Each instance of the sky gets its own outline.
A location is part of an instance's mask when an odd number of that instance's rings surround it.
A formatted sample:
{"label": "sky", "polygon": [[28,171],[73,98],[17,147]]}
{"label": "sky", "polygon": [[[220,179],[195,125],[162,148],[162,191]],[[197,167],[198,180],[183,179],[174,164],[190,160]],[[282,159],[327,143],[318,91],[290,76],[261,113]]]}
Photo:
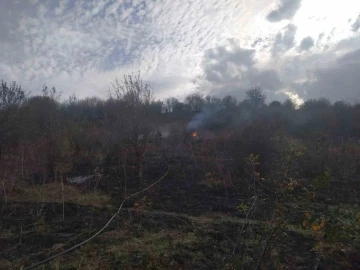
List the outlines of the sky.
{"label": "sky", "polygon": [[341,100],[360,103],[360,0],[158,0],[0,0],[0,79],[17,82],[34,95],[40,94],[44,84],[50,87],[54,86],[61,91],[64,99],[73,94],[80,98],[95,96],[105,99],[112,81],[125,75],[140,72],[142,77],[152,85],[156,97],[162,99],[169,97],[182,98],[191,93],[198,92],[222,97],[229,94],[241,99],[245,97],[245,92],[251,87],[260,86],[270,101],[290,98],[299,104],[308,99],[326,97],[333,101]]}

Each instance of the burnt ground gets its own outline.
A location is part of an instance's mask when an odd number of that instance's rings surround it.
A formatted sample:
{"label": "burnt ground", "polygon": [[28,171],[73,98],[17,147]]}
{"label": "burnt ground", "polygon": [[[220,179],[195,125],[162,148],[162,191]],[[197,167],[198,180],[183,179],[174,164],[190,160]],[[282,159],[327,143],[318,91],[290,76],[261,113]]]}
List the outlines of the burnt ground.
{"label": "burnt ground", "polygon": [[[252,269],[257,265],[262,241],[269,235],[269,224],[261,220],[265,217],[269,206],[265,201],[260,204],[259,218],[254,217],[249,221],[244,219],[244,213],[237,208],[240,204],[252,201],[252,191],[241,184],[228,183],[229,177],[220,181],[212,181],[208,175],[209,167],[207,163],[198,158],[192,153],[167,149],[147,157],[145,169],[145,186],[155,181],[165,173],[168,165],[169,172],[166,178],[155,187],[126,203],[122,212],[116,217],[103,234],[84,246],[45,265],[45,269]],[[103,206],[85,205],[69,201],[63,202],[45,202],[7,201],[1,205],[2,213],[0,220],[0,269],[17,269],[22,266],[28,266],[66,249],[86,239],[102,227],[116,211],[119,204],[123,199],[123,192],[117,178],[109,176],[97,185],[105,194],[111,194],[110,203]],[[263,259],[263,269],[311,269],[319,262],[314,248],[320,235],[302,230],[299,224],[284,227],[274,235],[273,244],[267,255]],[[227,158],[223,158],[224,162],[223,167],[236,166]],[[135,184],[130,182],[128,186],[129,191],[135,191]],[[85,188],[79,186],[78,189],[85,193]]]}
{"label": "burnt ground", "polygon": [[[195,215],[200,215],[209,212],[217,212],[236,215],[238,211],[236,208],[241,202],[246,200],[253,195],[248,189],[241,189],[235,188],[231,180],[226,179],[227,183],[220,180],[216,182],[206,181],[206,175],[209,171],[213,171],[211,162],[205,161],[191,153],[182,148],[167,148],[161,152],[153,153],[146,158],[146,162],[144,170],[144,186],[151,184],[163,175],[169,166],[169,171],[167,177],[158,185],[147,193],[146,197],[151,201],[151,208],[157,210]],[[114,177],[110,177],[106,179],[104,188],[112,197],[116,205],[123,199],[123,186],[119,186],[119,181]],[[226,174],[234,167],[232,160],[226,156],[226,161],[220,160],[222,168],[226,168]],[[128,188],[135,188],[136,183],[128,183]],[[221,156],[224,160],[224,154],[220,153]],[[214,169],[219,171],[219,168]]]}
{"label": "burnt ground", "polygon": [[[125,209],[109,226],[105,233],[83,247],[47,265],[45,269],[56,268],[56,264],[61,265],[60,269],[142,269],[147,268],[166,269],[221,269],[227,266],[236,268],[237,263],[232,254],[239,229],[244,223],[240,220],[230,215],[218,214],[209,214],[195,217],[184,214],[166,213],[152,210],[132,209]],[[65,203],[65,220],[61,221],[62,204],[46,204],[40,217],[29,215],[29,211],[36,209],[37,204],[28,204],[9,204],[7,209],[12,210],[11,216],[1,217],[2,231],[0,242],[2,248],[1,255],[1,269],[15,269],[23,265],[28,265],[44,259],[84,240],[106,223],[115,209],[102,209]],[[277,249],[284,254],[284,259],[288,262],[295,263],[298,269],[308,269],[314,263],[314,254],[311,250],[315,241],[310,238],[294,231],[292,236],[288,235],[280,241]],[[286,238],[291,238],[291,246]],[[255,263],[255,260],[247,263]]]}

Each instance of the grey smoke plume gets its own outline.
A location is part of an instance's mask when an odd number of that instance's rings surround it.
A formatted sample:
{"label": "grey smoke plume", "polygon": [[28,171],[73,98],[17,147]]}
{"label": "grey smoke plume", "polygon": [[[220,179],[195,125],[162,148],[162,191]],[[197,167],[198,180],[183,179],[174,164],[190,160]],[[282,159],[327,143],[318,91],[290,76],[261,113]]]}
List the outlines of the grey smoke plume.
{"label": "grey smoke plume", "polygon": [[190,129],[199,129],[204,127],[211,122],[212,122],[215,117],[217,113],[220,109],[219,106],[210,106],[212,107],[207,107],[203,108],[201,112],[195,115],[189,123],[188,122],[187,128]]}

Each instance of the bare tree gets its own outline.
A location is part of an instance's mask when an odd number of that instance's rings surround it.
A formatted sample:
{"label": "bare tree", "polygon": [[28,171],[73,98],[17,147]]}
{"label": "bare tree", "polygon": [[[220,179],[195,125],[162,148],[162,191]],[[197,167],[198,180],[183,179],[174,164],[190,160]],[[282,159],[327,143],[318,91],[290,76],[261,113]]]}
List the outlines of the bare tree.
{"label": "bare tree", "polygon": [[180,103],[179,100],[173,97],[171,98],[169,98],[165,100],[165,112],[168,113],[174,112],[174,110],[179,103]]}
{"label": "bare tree", "polygon": [[54,101],[59,102],[60,102],[60,100],[62,93],[61,91],[57,91],[55,87],[54,86],[50,89],[44,84],[42,89],[43,97],[47,97]]}
{"label": "bare tree", "polygon": [[191,94],[186,97],[186,102],[190,107],[193,112],[200,112],[204,106],[205,105],[205,101],[203,97],[200,94],[196,93],[195,94]]}
{"label": "bare tree", "polygon": [[223,108],[228,109],[233,109],[237,107],[238,102],[236,98],[229,95],[228,95],[223,98],[222,103]]}
{"label": "bare tree", "polygon": [[27,95],[26,91],[22,89],[21,85],[19,85],[14,81],[10,84],[9,85],[5,82],[2,79],[0,87],[0,109],[4,110],[9,108],[13,106],[18,106],[24,103],[27,97]]}
{"label": "bare tree", "polygon": [[140,76],[140,72],[136,75],[124,75],[123,80],[119,81],[117,77],[112,85],[112,90],[109,90],[111,98],[113,94],[116,99],[124,101],[127,106],[137,111],[140,106],[148,104],[153,100],[153,95],[151,87],[149,83],[143,82]]}
{"label": "bare tree", "polygon": [[116,100],[120,101],[120,115],[119,119],[120,123],[117,128],[121,130],[124,135],[125,142],[129,144],[133,151],[135,162],[135,167],[137,175],[139,181],[142,182],[143,178],[143,166],[144,156],[147,149],[148,142],[151,132],[155,129],[153,118],[151,121],[151,112],[150,107],[154,101],[153,96],[152,89],[149,83],[143,82],[140,76],[140,72],[136,75],[125,75],[122,81],[116,79],[114,83],[111,84],[112,88],[109,92],[111,99],[114,95]]}
{"label": "bare tree", "polygon": [[246,92],[247,98],[246,96],[245,102],[247,102],[253,110],[254,109],[258,109],[264,106],[265,104],[266,97],[262,92],[261,88],[259,87],[256,87],[252,88]]}
{"label": "bare tree", "polygon": [[19,120],[19,112],[18,107],[23,104],[26,100],[28,95],[26,91],[22,89],[21,85],[18,85],[14,80],[10,85],[3,81],[1,81],[0,90],[0,159],[1,161],[3,147],[6,145],[9,140],[15,140],[15,135],[19,133],[19,124],[17,120]]}

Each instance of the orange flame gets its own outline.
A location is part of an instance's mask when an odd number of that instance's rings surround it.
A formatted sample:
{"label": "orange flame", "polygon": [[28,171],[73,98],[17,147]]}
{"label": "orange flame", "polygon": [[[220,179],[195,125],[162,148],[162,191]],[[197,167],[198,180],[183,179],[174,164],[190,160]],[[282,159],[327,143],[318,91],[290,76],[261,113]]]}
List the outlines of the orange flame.
{"label": "orange flame", "polygon": [[197,137],[197,132],[196,131],[192,133],[192,137]]}

